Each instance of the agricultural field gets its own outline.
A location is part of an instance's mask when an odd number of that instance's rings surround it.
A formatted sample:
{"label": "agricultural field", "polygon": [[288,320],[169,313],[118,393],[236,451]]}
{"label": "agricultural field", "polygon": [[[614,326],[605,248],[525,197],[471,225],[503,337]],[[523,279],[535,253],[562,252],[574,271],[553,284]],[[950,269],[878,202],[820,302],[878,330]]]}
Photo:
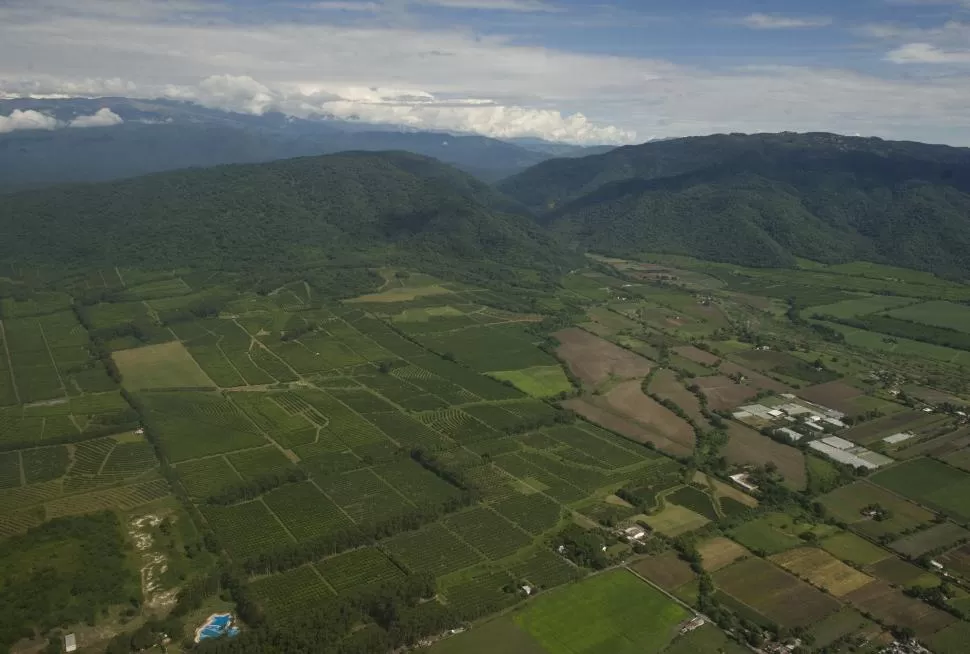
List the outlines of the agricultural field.
{"label": "agricultural field", "polygon": [[970,309],[965,305],[942,301],[935,301],[919,304],[911,304],[888,312],[889,316],[916,323],[958,331],[970,334]]}
{"label": "agricultural field", "polygon": [[734,564],[715,573],[712,578],[719,589],[758,612],[774,623],[787,627],[809,626],[839,609],[840,605],[837,601],[761,558],[750,558]]}
{"label": "agricultural field", "polygon": [[[820,501],[830,515],[864,536],[875,539],[885,536],[893,536],[931,523],[934,517],[933,513],[886,490],[866,481],[860,481],[836,490],[822,497]],[[869,506],[879,506],[888,510],[888,516],[882,520],[876,520],[863,515],[863,510]]]}
{"label": "agricultural field", "polygon": [[686,610],[627,571],[617,570],[596,576],[581,583],[539,598],[514,616],[515,622],[533,637],[548,654],[590,654],[610,651],[615,654],[660,652],[673,640],[678,625],[689,616]]}
{"label": "agricultural field", "polygon": [[[175,561],[167,578],[183,584],[214,561],[244,581],[270,632],[369,594],[428,581],[427,595],[402,610],[401,619],[434,624],[430,638],[466,622],[469,631],[434,642],[430,652],[739,654],[743,650],[712,624],[682,636],[677,628],[690,614],[636,574],[690,602],[698,601],[701,579],[677,553],[636,554],[605,531],[610,557],[631,556],[620,569],[593,575],[549,546],[564,528],[598,529],[643,522],[661,535],[693,542],[723,606],[757,623],[810,630],[819,645],[849,634],[878,636],[895,625],[911,626],[947,653],[965,632],[949,616],[900,591],[911,586],[934,587],[941,578],[899,558],[931,554],[955,576],[970,577],[968,545],[970,440],[956,413],[939,407],[931,414],[891,401],[896,388],[932,404],[968,405],[957,365],[967,353],[845,328],[847,342],[785,317],[786,300],[795,297],[806,321],[816,312],[840,319],[882,315],[954,330],[962,310],[955,286],[870,267],[770,271],[660,257],[662,264],[619,263],[615,277],[587,269],[564,276],[559,286],[508,294],[401,270],[366,271],[375,291],[339,303],[309,279],[252,292],[231,272],[102,270],[58,282],[44,277],[42,292],[0,275],[0,542],[56,518],[108,510],[125,518],[184,504],[173,538],[193,561]],[[856,416],[876,410],[842,435],[886,452],[899,462],[864,479],[725,418],[728,442],[718,442],[706,413],[787,392]],[[791,495],[771,480],[753,497],[730,483],[727,475],[773,462]],[[367,619],[369,625],[348,637],[348,648],[391,633]],[[582,321],[541,335],[546,312]],[[918,437],[893,448],[876,443],[903,430]],[[899,287],[910,293],[931,287],[937,296],[875,295]],[[231,610],[224,587],[204,604]],[[133,571],[141,566],[134,544],[124,551]],[[862,515],[873,504],[887,509],[879,521]],[[3,285],[12,283],[27,300],[12,298]],[[809,510],[816,501],[826,508],[825,518]],[[554,357],[543,348],[558,340]],[[940,512],[960,523],[938,522]]]}
{"label": "agricultural field", "polygon": [[503,371],[494,371],[489,374],[501,381],[508,381],[521,391],[533,397],[546,398],[553,397],[572,390],[572,385],[560,366],[538,366],[529,368]]}
{"label": "agricultural field", "polygon": [[964,523],[970,522],[970,474],[937,461],[923,458],[911,460],[877,473],[872,478],[873,482],[929,508],[942,512]]}
{"label": "agricultural field", "polygon": [[213,383],[179,341],[172,342],[119,351],[111,354],[125,380],[125,385],[129,390],[136,391],[149,389],[174,388],[214,387]]}

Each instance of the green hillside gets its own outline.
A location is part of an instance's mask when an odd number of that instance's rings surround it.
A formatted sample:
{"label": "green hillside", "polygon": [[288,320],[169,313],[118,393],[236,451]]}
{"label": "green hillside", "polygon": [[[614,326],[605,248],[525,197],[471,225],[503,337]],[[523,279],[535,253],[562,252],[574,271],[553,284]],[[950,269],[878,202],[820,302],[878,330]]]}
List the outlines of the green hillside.
{"label": "green hillside", "polygon": [[535,210],[554,233],[587,248],[620,254],[649,251],[677,253],[749,265],[787,266],[798,256],[826,262],[872,260],[957,275],[970,273],[970,263],[965,256],[970,239],[970,150],[822,134],[778,134],[774,135],[723,135],[682,139],[622,148],[602,155],[575,160],[554,160],[534,167],[501,183],[498,188]]}
{"label": "green hillside", "polygon": [[260,164],[186,170],[109,183],[70,186],[6,195],[0,218],[0,260],[67,265],[127,265],[154,268],[188,266],[227,270],[260,270],[338,259],[369,261],[397,256],[423,262],[484,261],[501,264],[555,265],[563,255],[518,206],[476,179],[432,159],[404,153],[345,153]]}

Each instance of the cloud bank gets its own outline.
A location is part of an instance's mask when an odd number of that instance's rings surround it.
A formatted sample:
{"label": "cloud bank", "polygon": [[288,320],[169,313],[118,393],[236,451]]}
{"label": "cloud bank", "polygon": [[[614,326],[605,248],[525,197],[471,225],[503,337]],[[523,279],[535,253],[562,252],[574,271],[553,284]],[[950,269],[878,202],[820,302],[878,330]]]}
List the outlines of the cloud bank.
{"label": "cloud bank", "polygon": [[791,17],[758,13],[753,13],[740,20],[741,24],[753,29],[790,29],[813,28],[824,27],[833,24],[833,19],[829,17]]}
{"label": "cloud bank", "polygon": [[15,110],[8,116],[0,116],[0,134],[17,131],[36,130],[51,130],[67,128],[81,128],[113,126],[124,122],[122,118],[108,108],[102,108],[92,115],[88,116],[79,116],[67,122],[59,121],[54,117],[35,110]]}

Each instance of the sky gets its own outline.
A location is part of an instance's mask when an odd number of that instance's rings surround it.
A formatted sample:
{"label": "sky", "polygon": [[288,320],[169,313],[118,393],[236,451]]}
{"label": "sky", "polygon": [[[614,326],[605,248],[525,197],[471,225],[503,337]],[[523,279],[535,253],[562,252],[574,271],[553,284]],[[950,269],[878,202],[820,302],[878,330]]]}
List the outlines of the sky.
{"label": "sky", "polygon": [[[0,0],[0,97],[67,95],[183,99],[218,109],[258,114],[277,110],[297,117],[327,116],[504,138],[529,137],[583,144],[644,142],[652,139],[729,132],[825,131],[970,146],[970,0],[567,0]],[[0,130],[54,128],[58,125],[33,112],[0,116]],[[102,114],[74,127],[115,124],[114,117]]]}

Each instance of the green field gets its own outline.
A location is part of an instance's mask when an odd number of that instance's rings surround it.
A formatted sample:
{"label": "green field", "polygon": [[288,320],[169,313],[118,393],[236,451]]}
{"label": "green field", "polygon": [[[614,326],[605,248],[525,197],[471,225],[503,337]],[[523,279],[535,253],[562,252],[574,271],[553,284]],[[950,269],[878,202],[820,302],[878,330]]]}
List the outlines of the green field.
{"label": "green field", "polygon": [[952,330],[970,333],[970,306],[941,301],[922,303],[896,309],[889,312],[891,316],[909,321]]}
{"label": "green field", "polygon": [[661,652],[674,637],[678,624],[689,617],[687,611],[628,571],[618,570],[599,575],[581,583],[539,598],[515,616],[516,624],[533,636],[548,654],[613,654]]}
{"label": "green field", "polygon": [[932,459],[914,459],[880,472],[873,476],[873,482],[885,487],[931,509],[941,511],[963,522],[970,522],[970,474]]}
{"label": "green field", "polygon": [[541,366],[517,370],[491,372],[490,375],[500,380],[510,382],[517,388],[530,396],[542,398],[552,397],[573,389],[571,384],[560,366]]}
{"label": "green field", "polygon": [[182,344],[178,341],[115,352],[112,356],[122,375],[127,388],[134,391],[150,389],[173,388],[214,387],[213,382],[203,371]]}

